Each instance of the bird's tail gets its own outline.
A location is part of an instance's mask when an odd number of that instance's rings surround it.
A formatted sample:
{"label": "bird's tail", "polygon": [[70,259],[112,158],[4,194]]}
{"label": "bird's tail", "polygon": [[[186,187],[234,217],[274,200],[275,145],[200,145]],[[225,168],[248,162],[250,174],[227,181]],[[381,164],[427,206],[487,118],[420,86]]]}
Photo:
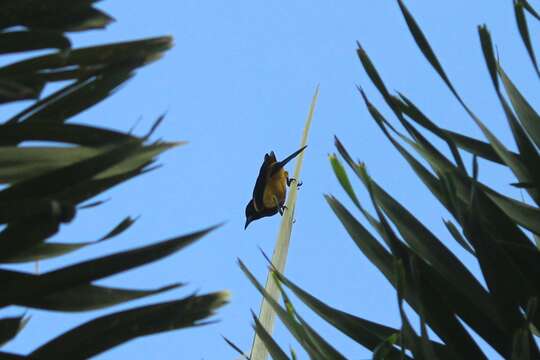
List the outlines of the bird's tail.
{"label": "bird's tail", "polygon": [[282,168],[290,161],[300,154],[307,146],[306,144],[305,146],[304,146],[290,155],[288,157],[281,161],[276,164],[277,166],[274,167],[274,171],[276,171],[281,168]]}

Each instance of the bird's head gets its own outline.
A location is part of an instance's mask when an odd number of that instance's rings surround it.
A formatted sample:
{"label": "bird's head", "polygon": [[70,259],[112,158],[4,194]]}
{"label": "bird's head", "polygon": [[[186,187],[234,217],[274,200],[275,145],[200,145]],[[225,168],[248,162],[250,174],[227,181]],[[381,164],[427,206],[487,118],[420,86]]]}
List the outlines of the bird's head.
{"label": "bird's head", "polygon": [[245,211],[246,221],[244,230],[245,229],[246,229],[250,223],[254,220],[258,218],[257,216],[257,212],[254,206],[253,201],[254,200],[250,200],[246,207]]}

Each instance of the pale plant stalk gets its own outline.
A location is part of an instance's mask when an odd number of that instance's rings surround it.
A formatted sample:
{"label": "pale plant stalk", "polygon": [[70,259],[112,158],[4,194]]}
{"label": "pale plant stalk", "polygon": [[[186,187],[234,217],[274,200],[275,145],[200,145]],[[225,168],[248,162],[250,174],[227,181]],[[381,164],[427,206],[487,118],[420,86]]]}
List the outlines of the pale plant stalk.
{"label": "pale plant stalk", "polygon": [[[286,209],[283,215],[280,228],[271,261],[273,265],[280,273],[284,272],[289,246],[294,216],[297,193],[297,182],[293,182],[286,204]],[[269,334],[272,334],[275,321],[276,314],[267,301],[263,297],[258,319]],[[262,340],[255,334],[250,357],[251,360],[266,360],[268,357],[268,352]],[[317,86],[311,104],[304,129],[300,148],[306,145],[311,124],[319,93],[319,86]],[[279,289],[270,271],[267,276],[265,288],[272,298],[279,302],[280,294]],[[300,174],[305,151],[297,157],[293,178],[300,179]]]}

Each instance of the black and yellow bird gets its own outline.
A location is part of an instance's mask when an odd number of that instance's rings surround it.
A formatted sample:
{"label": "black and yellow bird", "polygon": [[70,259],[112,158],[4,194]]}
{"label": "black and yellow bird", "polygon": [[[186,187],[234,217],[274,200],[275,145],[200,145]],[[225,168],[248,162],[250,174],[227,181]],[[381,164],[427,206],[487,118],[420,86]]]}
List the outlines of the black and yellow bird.
{"label": "black and yellow bird", "polygon": [[279,213],[282,215],[286,198],[287,186],[290,186],[292,182],[297,180],[288,177],[288,172],[284,170],[284,166],[291,160],[300,154],[307,146],[307,144],[283,160],[278,162],[273,151],[265,155],[253,192],[253,197],[246,206],[245,213],[246,217],[245,230],[252,221]]}

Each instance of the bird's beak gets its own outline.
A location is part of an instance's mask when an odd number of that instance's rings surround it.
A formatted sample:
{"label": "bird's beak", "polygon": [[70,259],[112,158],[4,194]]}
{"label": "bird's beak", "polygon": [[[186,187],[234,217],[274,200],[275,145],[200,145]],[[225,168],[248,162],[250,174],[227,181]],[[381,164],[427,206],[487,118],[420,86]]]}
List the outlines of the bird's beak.
{"label": "bird's beak", "polygon": [[247,229],[247,228],[251,221],[251,219],[246,219],[246,221],[245,225],[244,230]]}

